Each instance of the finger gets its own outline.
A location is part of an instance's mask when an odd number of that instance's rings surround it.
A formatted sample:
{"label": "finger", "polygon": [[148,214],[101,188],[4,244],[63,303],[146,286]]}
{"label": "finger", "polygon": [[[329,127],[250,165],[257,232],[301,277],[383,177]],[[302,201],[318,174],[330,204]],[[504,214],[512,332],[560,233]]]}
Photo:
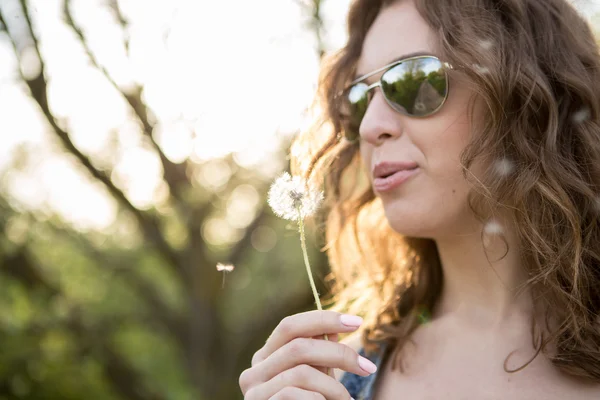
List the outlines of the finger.
{"label": "finger", "polygon": [[[360,324],[353,326],[343,325],[341,318],[342,314],[333,311],[319,310],[314,310],[296,314],[284,318],[274,330],[264,346],[254,354],[251,365],[253,366],[269,357],[274,352],[285,344],[298,337],[310,338],[318,335],[338,333],[348,333],[356,330]],[[357,319],[362,320],[359,316]]]}
{"label": "finger", "polygon": [[[315,367],[317,370],[330,376],[335,377],[334,373],[327,367]],[[338,342],[339,340],[339,335],[337,334],[329,334],[328,336],[328,340],[334,342]],[[319,336],[315,336],[311,339],[320,340],[325,340],[325,339],[324,335],[317,335]]]}
{"label": "finger", "polygon": [[[301,364],[285,371],[279,374],[272,379],[265,383],[254,387],[246,394],[246,400],[259,399],[273,399],[283,395],[282,392],[291,388],[302,389],[306,391],[320,394],[326,399],[349,400],[350,396],[347,390],[341,383],[310,366],[305,364]],[[293,399],[310,398],[308,397],[288,397]]]}
{"label": "finger", "polygon": [[[317,370],[321,372],[334,378],[335,378],[335,375],[333,371],[327,367],[315,367]],[[339,342],[339,336],[336,332],[335,334],[329,334],[328,336],[328,340],[334,342]],[[314,336],[313,339],[320,340],[325,340],[324,335],[317,335],[319,336]]]}
{"label": "finger", "polygon": [[293,387],[284,388],[284,389],[268,400],[326,400],[326,398],[321,394]]}
{"label": "finger", "polygon": [[331,377],[332,378],[337,380],[336,377],[335,373],[333,369],[328,367],[314,367],[315,369],[324,374]]}
{"label": "finger", "polygon": [[[332,334],[328,334],[327,336],[328,336],[327,340],[334,342],[338,342],[339,340],[339,335],[336,333]],[[325,340],[325,335],[319,335],[311,337],[314,339]]]}
{"label": "finger", "polygon": [[[260,364],[245,371],[245,375],[244,380],[248,382],[259,383],[268,381],[280,373],[301,364],[306,364],[316,367],[323,367],[336,368],[362,376],[367,376],[376,370],[375,365],[366,358],[359,356],[357,352],[345,344],[307,338],[296,338],[279,349]],[[371,371],[361,368],[361,364],[364,368],[372,367]]]}

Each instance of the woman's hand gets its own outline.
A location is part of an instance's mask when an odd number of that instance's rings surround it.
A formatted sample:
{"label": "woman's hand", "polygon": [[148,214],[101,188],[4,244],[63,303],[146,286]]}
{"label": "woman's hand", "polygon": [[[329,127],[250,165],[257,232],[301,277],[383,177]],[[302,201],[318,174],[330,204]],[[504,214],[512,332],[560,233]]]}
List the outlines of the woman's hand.
{"label": "woman's hand", "polygon": [[[349,317],[336,312],[315,310],[286,317],[277,326],[263,347],[253,355],[251,368],[244,370],[238,379],[245,400],[277,400],[290,399],[299,400],[306,399],[347,400],[352,399],[345,387],[333,377],[325,373],[330,368],[337,368],[363,376],[367,376],[376,371],[375,365],[367,359],[359,356],[357,352],[345,344],[337,343],[338,333],[345,333],[355,331],[362,321],[359,317]],[[328,334],[329,341],[317,340]]]}

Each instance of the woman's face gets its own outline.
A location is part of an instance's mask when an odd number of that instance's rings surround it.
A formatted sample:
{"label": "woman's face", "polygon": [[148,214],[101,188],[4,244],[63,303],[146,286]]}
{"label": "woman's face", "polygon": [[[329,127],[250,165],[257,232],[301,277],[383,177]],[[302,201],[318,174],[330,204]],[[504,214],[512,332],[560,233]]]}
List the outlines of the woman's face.
{"label": "woman's face", "polygon": [[[373,169],[378,163],[408,161],[418,164],[418,168],[405,182],[390,190],[379,190],[373,186],[375,193],[381,200],[391,227],[396,231],[406,236],[436,238],[463,232],[471,221],[467,201],[468,185],[462,175],[459,158],[461,152],[470,139],[471,129],[467,113],[468,101],[473,92],[467,88],[467,83],[454,78],[450,83],[447,100],[438,112],[426,118],[415,118],[399,114],[387,104],[379,87],[375,89],[370,103],[359,129],[361,158],[373,185],[374,179]],[[361,76],[388,64],[393,60],[405,54],[423,51],[438,56],[433,46],[434,33],[418,13],[412,1],[400,1],[382,10],[374,22],[366,37],[357,67],[357,75]],[[371,84],[381,77],[381,73],[368,78],[365,82]]]}

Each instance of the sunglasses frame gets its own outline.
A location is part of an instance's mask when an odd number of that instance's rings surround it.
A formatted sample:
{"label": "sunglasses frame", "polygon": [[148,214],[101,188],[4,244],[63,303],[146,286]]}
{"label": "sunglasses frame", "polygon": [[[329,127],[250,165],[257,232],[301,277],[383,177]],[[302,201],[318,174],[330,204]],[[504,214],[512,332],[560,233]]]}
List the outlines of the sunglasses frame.
{"label": "sunglasses frame", "polygon": [[[381,83],[384,75],[394,67],[405,62],[417,59],[431,58],[440,62],[441,66],[451,70],[453,69],[452,65],[446,62],[440,60],[437,56],[431,55],[418,55],[397,60],[364,75],[354,80],[343,90],[338,94],[346,96],[350,93],[349,92],[355,85],[368,78],[378,73],[383,72],[380,78],[372,84],[367,86],[365,93],[367,95],[373,89],[377,87],[381,87]],[[447,99],[450,87],[449,78],[446,70],[443,71],[446,77],[446,91],[443,99],[439,106],[429,113],[422,115],[412,115],[397,108],[388,98],[383,90],[382,91],[383,96],[387,104],[395,111],[403,115],[414,118],[425,118],[431,116],[441,109]],[[358,134],[356,139],[349,140],[346,134],[345,135],[347,140],[354,141],[361,136]]]}

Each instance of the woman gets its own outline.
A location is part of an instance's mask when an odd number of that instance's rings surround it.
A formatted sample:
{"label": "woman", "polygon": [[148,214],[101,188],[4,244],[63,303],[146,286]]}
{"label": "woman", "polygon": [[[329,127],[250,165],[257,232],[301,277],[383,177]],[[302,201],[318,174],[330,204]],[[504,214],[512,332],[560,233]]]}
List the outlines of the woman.
{"label": "woman", "polygon": [[[348,18],[349,42],[325,67],[320,84],[324,124],[300,137],[292,152],[297,174],[325,179],[327,248],[334,280],[332,308],[285,317],[239,379],[246,400],[269,399],[600,399],[600,53],[589,27],[566,0],[357,0],[352,3]],[[355,330],[355,334],[337,344],[337,336]],[[361,318],[340,315],[340,310],[365,317],[360,330]],[[329,367],[344,375],[327,376]],[[313,340],[327,334],[329,340]]]}

